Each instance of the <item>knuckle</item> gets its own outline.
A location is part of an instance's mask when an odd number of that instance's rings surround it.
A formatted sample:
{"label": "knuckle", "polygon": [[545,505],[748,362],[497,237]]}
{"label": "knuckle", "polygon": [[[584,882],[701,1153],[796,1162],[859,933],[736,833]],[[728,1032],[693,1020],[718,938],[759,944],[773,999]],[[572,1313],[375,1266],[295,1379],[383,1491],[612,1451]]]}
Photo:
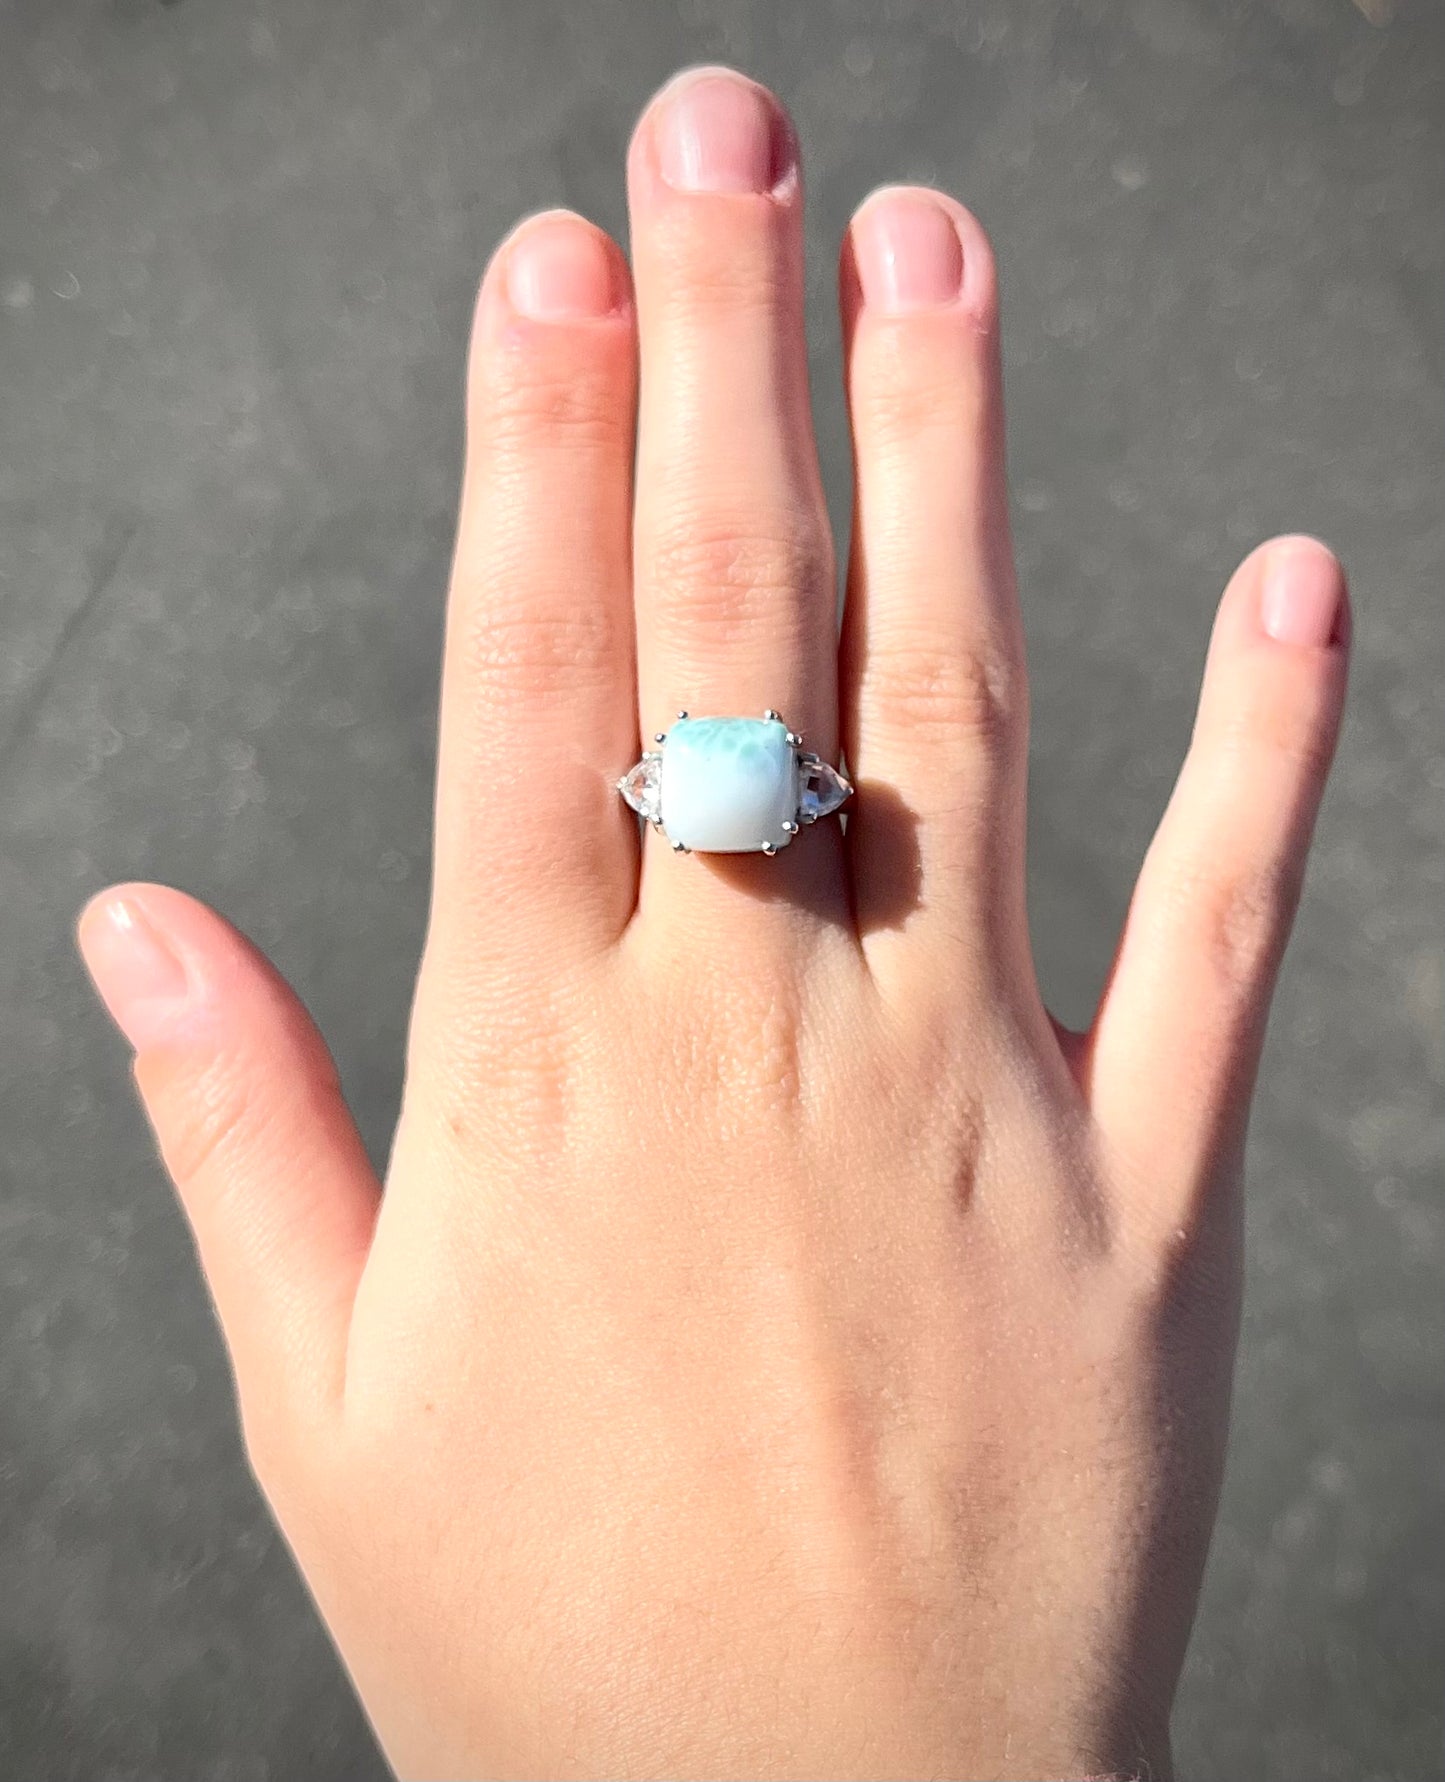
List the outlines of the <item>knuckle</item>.
{"label": "knuckle", "polygon": [[[928,328],[902,321],[891,323],[883,337],[870,341],[867,356],[853,385],[851,400],[855,429],[871,450],[888,454],[916,450],[919,440],[976,438],[987,422],[990,387],[976,336],[959,341],[960,323],[952,317],[941,324],[932,318]],[[948,329],[948,339],[938,339],[939,326]]]}
{"label": "knuckle", "polygon": [[653,245],[665,272],[660,294],[668,318],[689,328],[715,315],[776,315],[787,300],[790,271],[781,236],[773,225],[768,201],[760,199],[762,220],[736,216],[731,228],[720,228],[705,207],[683,206],[660,224]]}
{"label": "knuckle", "polygon": [[597,351],[600,343],[568,342],[543,353],[513,350],[483,379],[478,408],[479,427],[488,451],[497,457],[530,456],[562,450],[591,451],[616,447],[630,426],[630,411],[612,355]]}
{"label": "knuckle", "polygon": [[569,1130],[573,1130],[580,1091],[570,1045],[554,1019],[535,1017],[517,1007],[499,1007],[494,993],[489,997],[485,1022],[474,1011],[487,992],[470,971],[456,972],[450,960],[442,961],[429,954],[423,965],[423,978],[441,1020],[429,1047],[427,1080],[415,1103],[416,1113],[469,1172],[469,1160],[496,1152],[499,1143],[537,1168],[555,1168]]}
{"label": "knuckle", "polygon": [[1334,729],[1320,724],[1315,713],[1288,700],[1251,703],[1225,717],[1219,746],[1225,759],[1241,762],[1246,768],[1263,754],[1295,770],[1306,781],[1322,780],[1328,771],[1334,751]]}
{"label": "knuckle", "polygon": [[865,671],[869,700],[894,723],[908,730],[945,739],[966,738],[987,756],[1003,756],[1013,751],[1027,724],[1027,687],[1023,665],[1005,652],[985,649],[953,651],[918,645],[871,650]]}
{"label": "knuckle", "polygon": [[1253,872],[1218,889],[1211,904],[1205,905],[1206,938],[1214,968],[1223,982],[1243,990],[1273,971],[1296,899],[1296,889],[1275,872]]}
{"label": "knuckle", "polygon": [[454,650],[462,679],[470,691],[498,698],[539,699],[560,686],[569,690],[610,680],[624,649],[618,621],[605,601],[579,599],[576,588],[559,574],[551,588],[534,573],[521,585],[500,575],[471,583],[466,590],[464,612],[449,650]]}
{"label": "knuckle", "polygon": [[695,640],[699,631],[708,634],[711,647],[722,649],[743,639],[763,621],[770,639],[776,640],[780,626],[796,625],[800,644],[816,602],[807,597],[832,581],[831,552],[818,527],[791,517],[775,521],[741,518],[734,526],[724,514],[665,526],[651,541],[647,553],[647,572],[654,596],[650,622],[665,644]]}
{"label": "knuckle", "polygon": [[1185,911],[1210,973],[1228,989],[1245,993],[1267,979],[1277,965],[1299,893],[1298,875],[1277,867],[1257,867],[1222,875],[1216,867],[1178,876],[1174,886],[1174,899]]}
{"label": "knuckle", "polygon": [[171,1081],[151,1097],[157,1109],[161,1148],[166,1165],[178,1185],[197,1181],[225,1162],[230,1154],[245,1147],[257,1125],[258,1111],[250,1075],[222,1060],[200,1077]]}

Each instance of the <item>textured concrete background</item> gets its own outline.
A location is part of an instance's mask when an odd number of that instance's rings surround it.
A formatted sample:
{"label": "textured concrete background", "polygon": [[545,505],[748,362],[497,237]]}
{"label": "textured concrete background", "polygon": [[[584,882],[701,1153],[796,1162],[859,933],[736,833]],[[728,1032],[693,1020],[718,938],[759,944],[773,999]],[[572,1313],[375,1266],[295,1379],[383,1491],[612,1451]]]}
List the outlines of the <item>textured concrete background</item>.
{"label": "textured concrete background", "polygon": [[621,152],[636,107],[679,62],[723,56],[774,84],[797,114],[807,155],[817,408],[834,514],[847,512],[831,265],[848,209],[877,180],[920,176],[961,193],[994,232],[1004,273],[1015,498],[1036,691],[1033,889],[1046,989],[1065,1018],[1084,1015],[1184,742],[1211,609],[1232,562],[1271,530],[1317,529],[1342,549],[1356,589],[1359,646],[1352,714],[1272,1035],[1253,1139],[1249,1300],[1227,1497],[1177,1724],[1184,1775],[1282,1782],[1439,1777],[1445,1673],[1442,1138],[1445,737],[1440,720],[1445,306],[1445,10],[1434,0],[1033,0],[614,3],[13,0],[0,13],[0,1279],[0,1779],[367,1782],[383,1773],[333,1658],[241,1465],[221,1352],[182,1227],[131,1100],[123,1053],[84,989],[67,934],[77,904],[106,879],[156,875],[209,896],[269,948],[317,1011],[378,1156],[394,1116],[407,994],[423,926],[440,612],[459,462],[459,386],[469,305],[484,255],[520,211],[563,200],[622,230]]}

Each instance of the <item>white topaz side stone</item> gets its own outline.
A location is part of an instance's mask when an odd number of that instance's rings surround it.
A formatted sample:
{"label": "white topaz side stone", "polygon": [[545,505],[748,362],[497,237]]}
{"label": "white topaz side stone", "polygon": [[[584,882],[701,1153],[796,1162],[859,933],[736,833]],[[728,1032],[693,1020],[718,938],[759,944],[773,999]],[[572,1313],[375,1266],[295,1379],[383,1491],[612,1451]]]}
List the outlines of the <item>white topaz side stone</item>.
{"label": "white topaz side stone", "polygon": [[773,719],[727,718],[678,719],[668,732],[662,750],[660,804],[662,827],[671,841],[698,852],[760,852],[766,844],[779,849],[791,843],[792,831],[783,826],[796,821],[798,805],[798,761],[785,724]]}
{"label": "white topaz side stone", "polygon": [[626,803],[648,822],[658,822],[660,813],[659,803],[661,770],[661,756],[653,751],[645,754],[618,783],[618,789]]}

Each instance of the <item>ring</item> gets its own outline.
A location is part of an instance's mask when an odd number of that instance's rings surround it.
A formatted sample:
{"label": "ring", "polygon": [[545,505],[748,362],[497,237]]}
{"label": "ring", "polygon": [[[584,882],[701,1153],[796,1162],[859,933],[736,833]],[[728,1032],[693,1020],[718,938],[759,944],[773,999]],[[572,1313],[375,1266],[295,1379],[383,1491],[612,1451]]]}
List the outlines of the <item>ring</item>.
{"label": "ring", "polygon": [[771,709],[761,717],[691,717],[681,710],[671,731],[655,734],[656,749],[645,753],[615,784],[625,802],[667,837],[675,851],[721,853],[759,852],[772,856],[788,845],[801,828],[837,811],[854,791],[847,777],[802,746],[803,739]]}

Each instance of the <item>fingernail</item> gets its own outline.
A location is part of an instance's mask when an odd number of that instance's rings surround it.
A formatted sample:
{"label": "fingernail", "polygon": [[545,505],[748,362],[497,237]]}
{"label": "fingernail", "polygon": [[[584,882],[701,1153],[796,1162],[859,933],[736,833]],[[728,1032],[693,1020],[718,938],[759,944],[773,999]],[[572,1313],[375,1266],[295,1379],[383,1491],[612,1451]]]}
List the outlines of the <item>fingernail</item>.
{"label": "fingernail", "polygon": [[616,266],[606,242],[582,221],[567,218],[532,223],[512,242],[507,253],[507,290],[515,309],[535,319],[562,320],[604,316],[616,308],[621,296]]}
{"label": "fingernail", "polygon": [[777,107],[762,89],[731,72],[686,77],[662,97],[656,123],[659,164],[664,179],[675,188],[698,192],[727,193],[764,193],[772,190],[786,173],[792,157],[789,136]]}
{"label": "fingernail", "polygon": [[953,302],[962,289],[964,266],[962,244],[951,215],[934,198],[920,191],[887,191],[867,203],[851,225],[854,251],[864,303],[886,314]]}
{"label": "fingernail", "polygon": [[1343,586],[1339,563],[1324,546],[1311,544],[1281,548],[1271,553],[1266,564],[1261,601],[1261,620],[1264,630],[1279,642],[1297,646],[1324,647],[1334,639],[1340,614]]}
{"label": "fingernail", "polygon": [[83,958],[103,1002],[125,1038],[138,1050],[157,1039],[189,999],[190,983],[185,967],[137,901],[118,897],[106,900],[86,913],[79,934]]}

